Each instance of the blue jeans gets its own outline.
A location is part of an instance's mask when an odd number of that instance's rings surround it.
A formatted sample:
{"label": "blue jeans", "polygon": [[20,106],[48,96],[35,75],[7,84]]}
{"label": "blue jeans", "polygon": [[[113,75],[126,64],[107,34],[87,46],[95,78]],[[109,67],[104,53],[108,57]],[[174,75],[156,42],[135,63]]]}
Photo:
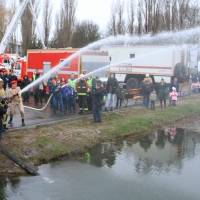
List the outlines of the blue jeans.
{"label": "blue jeans", "polygon": [[93,104],[93,117],[95,122],[100,121],[101,121],[100,108],[101,107],[99,107],[95,104]]}
{"label": "blue jeans", "polygon": [[66,99],[67,104],[66,109],[68,106],[68,111],[71,111],[71,106],[73,109],[73,111],[76,111],[75,104],[75,97],[73,96],[68,96]]}
{"label": "blue jeans", "polygon": [[63,101],[63,104],[64,110],[67,110],[67,97],[62,97]]}
{"label": "blue jeans", "polygon": [[2,133],[3,133],[2,129],[0,129],[0,141],[2,138]]}
{"label": "blue jeans", "polygon": [[149,103],[150,99],[149,100],[149,95],[146,95],[144,98],[144,104],[147,109],[149,107]]}
{"label": "blue jeans", "polygon": [[56,112],[56,111],[58,103],[59,101],[60,106],[61,114],[64,114],[64,109],[62,96],[61,95],[57,97],[53,97],[53,110],[55,114]]}

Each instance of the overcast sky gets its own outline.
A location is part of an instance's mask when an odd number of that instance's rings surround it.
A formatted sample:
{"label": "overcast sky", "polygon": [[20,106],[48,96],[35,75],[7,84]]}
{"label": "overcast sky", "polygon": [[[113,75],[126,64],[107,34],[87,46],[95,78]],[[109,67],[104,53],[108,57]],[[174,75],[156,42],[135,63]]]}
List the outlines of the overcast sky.
{"label": "overcast sky", "polygon": [[112,0],[79,0],[76,12],[77,19],[82,20],[91,20],[93,21],[99,25],[101,30],[106,28],[108,22],[110,18],[110,11]]}
{"label": "overcast sky", "polygon": [[[76,12],[76,18],[81,21],[84,20],[91,20],[100,26],[100,30],[104,30],[106,27],[110,18],[110,13],[111,5],[113,0],[78,0],[78,2]],[[60,7],[61,3],[62,0],[56,0],[54,12],[54,16]],[[49,0],[52,1],[54,2],[54,0]]]}

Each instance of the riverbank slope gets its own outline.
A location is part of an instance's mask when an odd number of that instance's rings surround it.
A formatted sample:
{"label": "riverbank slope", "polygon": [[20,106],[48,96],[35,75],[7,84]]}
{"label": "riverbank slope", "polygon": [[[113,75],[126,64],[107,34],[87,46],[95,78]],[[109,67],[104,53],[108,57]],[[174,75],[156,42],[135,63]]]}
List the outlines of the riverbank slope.
{"label": "riverbank slope", "polygon": [[[113,112],[104,113],[102,116],[103,122],[101,123],[91,123],[92,117],[88,116],[71,122],[66,122],[56,125],[34,129],[17,131],[6,133],[3,136],[2,145],[8,149],[11,153],[25,162],[32,166],[36,166],[42,163],[46,163],[55,158],[75,152],[82,152],[101,142],[114,140],[118,137],[123,137],[132,134],[137,138],[149,133],[157,129],[163,128],[172,125],[177,125],[177,120],[179,126],[185,125],[187,120],[197,122],[192,128],[194,128],[199,125],[200,101],[200,95],[195,95],[190,97],[186,97],[177,102],[178,107],[171,107],[167,106],[167,109],[161,109],[157,104],[155,110],[146,109],[142,107],[131,107],[124,109],[120,109]],[[21,174],[25,172],[10,161],[0,152],[0,174]]]}

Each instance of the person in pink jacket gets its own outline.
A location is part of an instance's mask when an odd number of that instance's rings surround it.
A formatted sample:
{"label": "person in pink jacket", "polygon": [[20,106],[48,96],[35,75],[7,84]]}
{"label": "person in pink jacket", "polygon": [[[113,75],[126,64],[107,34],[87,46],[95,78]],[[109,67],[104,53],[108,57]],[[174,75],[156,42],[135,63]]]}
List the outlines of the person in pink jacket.
{"label": "person in pink jacket", "polygon": [[175,87],[172,87],[171,97],[172,101],[172,105],[175,106],[176,106],[176,102],[178,99],[178,94]]}

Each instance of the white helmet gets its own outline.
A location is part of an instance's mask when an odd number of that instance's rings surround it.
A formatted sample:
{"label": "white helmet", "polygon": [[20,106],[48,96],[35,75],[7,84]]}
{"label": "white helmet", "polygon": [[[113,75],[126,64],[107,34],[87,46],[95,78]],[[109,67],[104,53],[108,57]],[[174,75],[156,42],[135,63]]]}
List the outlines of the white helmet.
{"label": "white helmet", "polygon": [[146,77],[149,77],[149,74],[146,74]]}
{"label": "white helmet", "polygon": [[82,74],[80,74],[80,78],[84,77],[84,75]]}

